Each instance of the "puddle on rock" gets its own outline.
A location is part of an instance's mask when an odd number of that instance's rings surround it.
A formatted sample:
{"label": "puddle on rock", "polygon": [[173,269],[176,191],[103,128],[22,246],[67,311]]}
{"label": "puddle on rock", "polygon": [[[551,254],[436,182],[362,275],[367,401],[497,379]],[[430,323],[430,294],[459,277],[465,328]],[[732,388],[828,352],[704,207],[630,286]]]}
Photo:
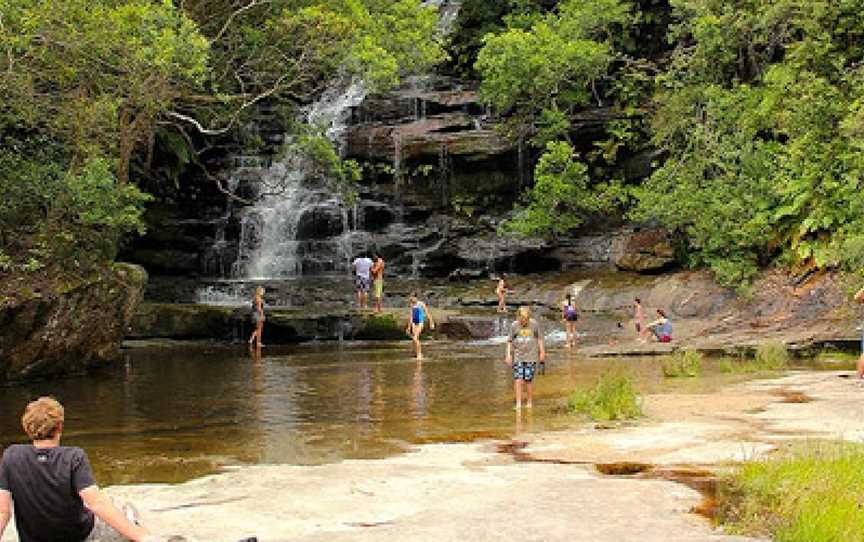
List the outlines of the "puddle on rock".
{"label": "puddle on rock", "polygon": [[814,398],[798,390],[780,389],[772,392],[773,395],[778,396],[782,398],[781,402],[784,403],[800,404],[807,403],[814,401]]}
{"label": "puddle on rock", "polygon": [[595,465],[596,470],[604,475],[613,476],[631,476],[644,473],[648,471],[652,470],[653,466],[649,464],[636,462],[616,462],[614,463],[599,463]]}

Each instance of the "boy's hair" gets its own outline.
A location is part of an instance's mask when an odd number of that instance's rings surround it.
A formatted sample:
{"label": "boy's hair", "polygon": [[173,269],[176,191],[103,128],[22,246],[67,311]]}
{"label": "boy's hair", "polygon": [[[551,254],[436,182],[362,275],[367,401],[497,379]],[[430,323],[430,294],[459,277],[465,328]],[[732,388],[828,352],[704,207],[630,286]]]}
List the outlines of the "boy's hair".
{"label": "boy's hair", "polygon": [[520,306],[517,312],[517,318],[521,326],[526,326],[530,323],[531,313],[531,309],[527,306]]}
{"label": "boy's hair", "polygon": [[26,406],[21,420],[23,429],[31,440],[44,440],[53,438],[60,426],[64,421],[64,408],[57,400],[51,397],[43,396],[36,400],[31,402]]}
{"label": "boy's hair", "polygon": [[639,297],[635,297],[637,298],[634,298],[635,303],[640,304],[641,304],[641,299]]}
{"label": "boy's hair", "polygon": [[667,316],[664,310],[662,309],[657,309],[657,311],[656,311],[661,317],[666,318]]}

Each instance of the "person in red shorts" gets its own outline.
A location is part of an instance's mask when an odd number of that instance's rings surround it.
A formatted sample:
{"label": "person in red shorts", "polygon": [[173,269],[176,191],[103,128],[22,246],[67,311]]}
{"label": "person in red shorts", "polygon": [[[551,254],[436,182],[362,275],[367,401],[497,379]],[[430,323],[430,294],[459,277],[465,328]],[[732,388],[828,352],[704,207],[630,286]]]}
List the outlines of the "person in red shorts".
{"label": "person in red shorts", "polygon": [[656,311],[658,318],[653,322],[647,326],[647,329],[652,332],[657,341],[663,343],[671,342],[672,338],[672,326],[664,310],[658,308]]}

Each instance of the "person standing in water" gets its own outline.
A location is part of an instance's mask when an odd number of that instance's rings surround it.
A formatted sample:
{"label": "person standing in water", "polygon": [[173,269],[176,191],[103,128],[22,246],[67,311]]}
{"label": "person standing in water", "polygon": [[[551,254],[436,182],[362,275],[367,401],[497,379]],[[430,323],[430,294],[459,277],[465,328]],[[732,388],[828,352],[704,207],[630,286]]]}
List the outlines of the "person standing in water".
{"label": "person standing in water", "polygon": [[498,303],[498,309],[497,309],[499,313],[506,313],[507,311],[505,296],[508,290],[504,275],[499,280],[495,292],[497,297]]}
{"label": "person standing in water", "polygon": [[374,311],[379,314],[382,310],[383,291],[384,281],[384,272],[385,262],[378,252],[373,253],[373,264],[370,270],[373,283]]}
{"label": "person standing in water", "polygon": [[355,282],[358,305],[359,310],[368,308],[368,294],[371,284],[370,271],[373,265],[372,260],[366,256],[361,254],[352,262],[352,267],[356,275]]}
{"label": "person standing in water", "polygon": [[265,292],[264,288],[259,286],[255,290],[252,305],[252,321],[254,329],[249,339],[250,348],[255,343],[255,348],[260,348],[263,346],[262,341],[263,328],[265,320],[264,305],[263,297]]}
{"label": "person standing in water", "polygon": [[578,319],[578,311],[576,306],[572,299],[572,295],[568,293],[562,307],[562,317],[565,327],[566,338],[565,343],[565,348],[576,348],[576,323]]}
{"label": "person standing in water", "polygon": [[435,330],[435,324],[428,306],[424,302],[419,300],[416,293],[412,293],[409,299],[409,316],[406,331],[412,338],[413,345],[417,360],[423,360],[420,338],[424,328],[425,322],[429,320],[429,326],[431,330]]}
{"label": "person standing in water", "polygon": [[[861,345],[861,353],[858,360],[857,365],[857,375],[859,383],[864,383],[864,336],[862,336]],[[854,295],[854,300],[859,303],[864,303],[864,288],[862,288]]]}
{"label": "person standing in water", "polygon": [[516,322],[512,325],[506,348],[505,363],[511,367],[514,381],[515,405],[516,410],[521,409],[523,384],[527,389],[527,408],[533,408],[533,381],[538,362],[545,365],[545,350],[543,336],[537,322],[531,318],[531,312],[528,306],[523,306],[518,309]]}
{"label": "person standing in water", "polygon": [[644,313],[644,309],[641,303],[641,299],[637,297],[634,301],[633,307],[634,311],[634,321],[637,339],[643,342],[645,341],[644,320],[645,316]]}

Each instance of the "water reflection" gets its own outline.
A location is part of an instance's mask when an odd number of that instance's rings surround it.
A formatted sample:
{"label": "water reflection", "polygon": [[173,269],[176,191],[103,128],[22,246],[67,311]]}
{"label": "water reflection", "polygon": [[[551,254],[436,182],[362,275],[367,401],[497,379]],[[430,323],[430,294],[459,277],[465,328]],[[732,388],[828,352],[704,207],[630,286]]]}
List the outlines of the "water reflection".
{"label": "water reflection", "polygon": [[67,408],[65,443],[86,448],[101,484],[184,480],[210,472],[222,465],[270,463],[319,464],[349,458],[383,457],[403,450],[411,443],[470,440],[479,437],[506,437],[516,432],[548,430],[573,423],[554,408],[574,386],[590,384],[613,364],[624,364],[639,375],[639,386],[651,390],[664,385],[656,360],[589,360],[570,353],[552,351],[546,373],[535,381],[535,408],[514,417],[510,371],[501,361],[502,347],[432,342],[425,361],[415,361],[403,344],[328,344],[259,351],[223,346],[142,349],[130,351],[123,366],[88,377],[0,389],[0,446],[25,440],[18,421],[25,402],[41,395],[55,395]]}

